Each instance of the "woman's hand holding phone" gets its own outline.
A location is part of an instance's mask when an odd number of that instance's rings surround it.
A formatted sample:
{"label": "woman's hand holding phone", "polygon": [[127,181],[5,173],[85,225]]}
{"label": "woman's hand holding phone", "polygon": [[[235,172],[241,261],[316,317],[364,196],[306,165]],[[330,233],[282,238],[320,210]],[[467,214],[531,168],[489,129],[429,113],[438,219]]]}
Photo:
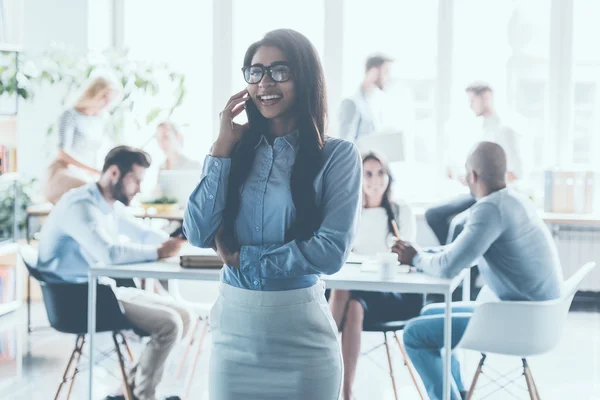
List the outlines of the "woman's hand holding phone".
{"label": "woman's hand holding phone", "polygon": [[212,154],[213,157],[224,158],[229,158],[235,145],[241,138],[244,132],[248,128],[248,123],[242,125],[234,122],[233,119],[241,113],[244,109],[245,102],[248,100],[248,93],[246,89],[244,89],[231,97],[223,111],[220,114],[220,128],[219,135],[213,147]]}

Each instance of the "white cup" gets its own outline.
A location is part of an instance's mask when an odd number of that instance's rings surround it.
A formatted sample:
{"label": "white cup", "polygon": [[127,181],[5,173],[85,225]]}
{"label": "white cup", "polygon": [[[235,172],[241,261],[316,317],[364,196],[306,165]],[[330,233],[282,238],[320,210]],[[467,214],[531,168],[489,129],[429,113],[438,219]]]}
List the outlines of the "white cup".
{"label": "white cup", "polygon": [[396,253],[377,253],[376,257],[379,265],[379,273],[380,279],[384,280],[388,280],[393,278],[395,274],[395,270],[398,265],[398,259]]}

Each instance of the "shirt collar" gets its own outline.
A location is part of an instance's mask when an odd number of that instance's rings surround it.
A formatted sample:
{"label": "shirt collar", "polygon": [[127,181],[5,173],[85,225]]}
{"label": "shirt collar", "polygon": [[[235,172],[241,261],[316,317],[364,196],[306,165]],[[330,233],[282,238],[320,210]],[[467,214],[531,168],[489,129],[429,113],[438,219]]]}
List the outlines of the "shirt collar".
{"label": "shirt collar", "polygon": [[259,141],[254,148],[255,149],[256,149],[264,142],[266,144],[268,144],[268,140],[266,139],[265,135],[261,135]]}
{"label": "shirt collar", "polygon": [[89,191],[93,199],[97,205],[102,211],[106,212],[110,212],[112,209],[111,205],[108,203],[100,191],[100,190],[97,183],[91,183],[90,186]]}
{"label": "shirt collar", "polygon": [[[274,143],[275,144],[282,142],[290,146],[291,149],[295,149],[297,147],[298,143],[299,132],[300,131],[296,130],[282,137],[275,138]],[[259,141],[255,147],[255,149],[259,147],[263,142],[268,145],[268,141],[265,135],[261,135],[261,137]]]}

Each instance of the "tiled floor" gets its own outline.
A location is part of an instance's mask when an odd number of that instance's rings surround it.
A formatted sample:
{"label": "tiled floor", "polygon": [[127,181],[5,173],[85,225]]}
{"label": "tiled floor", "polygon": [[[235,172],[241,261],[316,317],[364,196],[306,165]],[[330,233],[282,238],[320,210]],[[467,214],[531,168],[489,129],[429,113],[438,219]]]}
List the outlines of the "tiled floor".
{"label": "tiled floor", "polygon": [[[75,338],[49,330],[37,331],[28,336],[24,329],[25,313],[23,309],[16,313],[0,318],[0,400],[44,400],[53,398]],[[549,354],[529,360],[543,400],[600,400],[600,306],[594,306],[591,310],[571,312],[562,342],[559,347]],[[380,348],[369,356],[361,358],[358,369],[356,387],[356,399],[394,399],[387,369],[387,361],[384,348]],[[119,388],[118,369],[114,357],[101,363],[102,368],[95,368],[95,393],[93,399],[100,399]],[[160,389],[162,394],[183,394],[183,379],[177,380],[175,376],[176,365],[182,354],[182,348],[173,356]],[[208,345],[201,359],[193,383],[190,399],[207,399],[207,373]],[[400,399],[419,399],[397,352],[396,351],[394,365],[396,373]],[[505,357],[490,357],[489,365],[496,370],[506,372],[521,365],[519,360]],[[71,399],[76,400],[86,399],[87,372],[83,371],[76,381]],[[469,382],[478,360],[478,354],[471,353],[462,355],[465,362],[465,381]],[[364,334],[365,350],[381,341],[381,334]],[[34,320],[36,324],[44,323],[44,311],[40,303],[34,306]],[[485,398],[493,400],[515,399],[510,393],[501,391]],[[510,390],[521,399],[529,398],[524,390],[513,386]],[[105,349],[110,347],[110,337],[103,336],[99,341]],[[485,376],[480,382],[481,387],[487,382]],[[139,344],[134,344],[134,354],[139,348]],[[486,388],[481,391],[483,395],[490,391]],[[524,381],[520,379],[520,386],[524,389]],[[484,396],[476,396],[481,400]]]}

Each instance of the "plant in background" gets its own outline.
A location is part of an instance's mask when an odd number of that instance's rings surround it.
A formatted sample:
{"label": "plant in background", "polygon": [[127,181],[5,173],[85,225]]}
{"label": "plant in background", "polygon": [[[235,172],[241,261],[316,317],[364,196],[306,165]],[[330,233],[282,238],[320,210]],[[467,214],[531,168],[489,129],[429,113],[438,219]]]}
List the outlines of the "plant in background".
{"label": "plant in background", "polygon": [[[28,181],[16,181],[0,185],[0,240],[9,239],[13,237],[13,224],[15,215],[17,217],[19,231],[15,234],[15,239],[24,237],[26,226],[27,208],[33,203],[31,198],[36,180],[32,179]],[[14,209],[15,189],[18,201],[16,213]]]}
{"label": "plant in background", "polygon": [[17,111],[17,103],[19,98],[23,99],[27,99],[31,97],[31,92],[30,83],[25,75],[19,72],[19,68],[20,61],[18,51],[0,50],[0,114],[14,115]]}
{"label": "plant in background", "polygon": [[[62,104],[65,105],[89,78],[96,75],[106,75],[120,83],[122,90],[120,97],[110,111],[111,117],[106,132],[115,144],[122,143],[125,126],[132,126],[139,130],[149,125],[158,118],[168,119],[182,103],[186,92],[184,75],[172,71],[167,64],[163,64],[130,60],[127,50],[110,50],[100,53],[91,53],[86,56],[81,56],[61,45],[53,45],[38,58],[22,61],[26,57],[19,57],[19,62],[0,62],[0,97],[3,93],[16,94],[25,101],[34,96],[37,86],[45,83],[58,86],[63,91]],[[57,129],[52,125],[47,132],[51,136]]]}

